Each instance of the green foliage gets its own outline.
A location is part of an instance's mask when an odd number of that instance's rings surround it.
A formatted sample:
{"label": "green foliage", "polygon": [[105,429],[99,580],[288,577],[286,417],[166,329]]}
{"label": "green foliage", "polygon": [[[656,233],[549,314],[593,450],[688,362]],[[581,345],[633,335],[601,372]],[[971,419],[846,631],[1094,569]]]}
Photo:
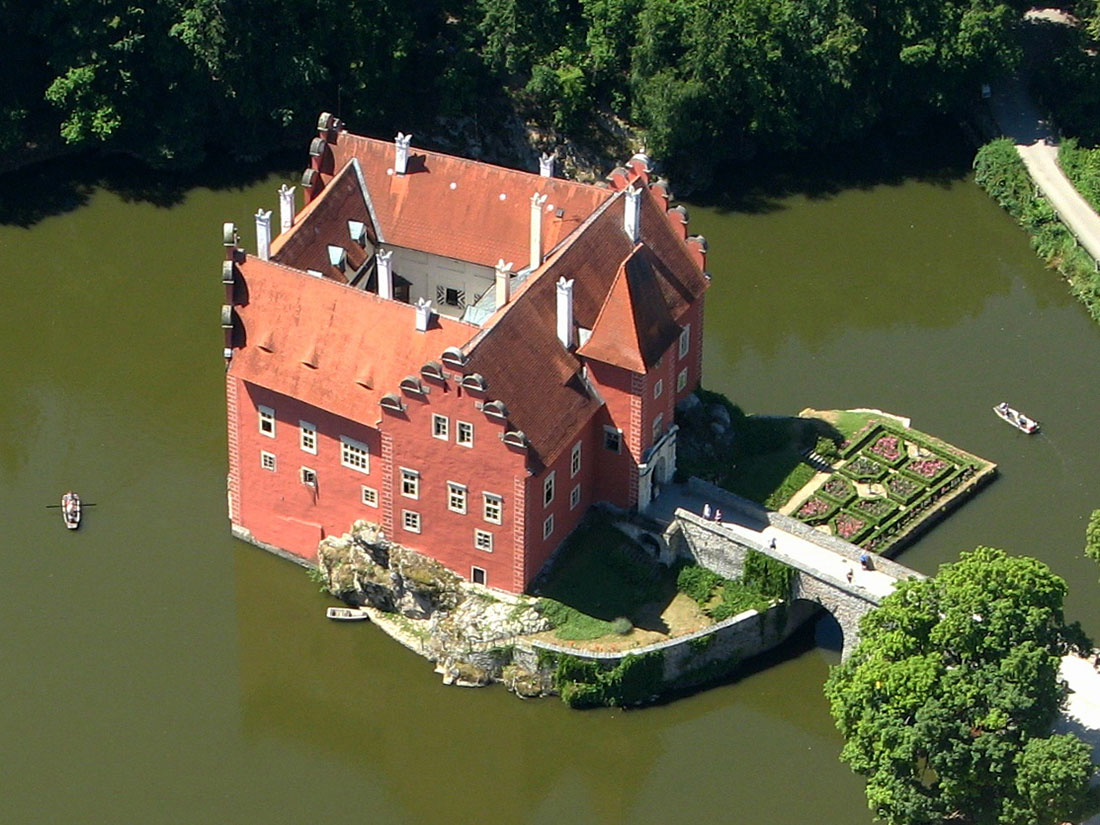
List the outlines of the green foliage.
{"label": "green foliage", "polygon": [[714,591],[724,580],[721,576],[706,568],[695,564],[686,564],[679,569],[676,582],[677,589],[687,595],[701,605],[705,605],[711,598]]}
{"label": "green foliage", "polygon": [[850,658],[832,671],[825,687],[835,721],[846,741],[841,758],[867,779],[867,799],[875,815],[892,825],[955,820],[982,823],[1050,825],[1085,815],[1093,802],[1086,783],[1094,771],[1087,749],[1071,737],[1051,737],[1049,731],[1062,697],[1057,675],[1059,658],[1069,642],[1062,611],[1066,584],[1040,562],[981,547],[942,567],[936,578],[904,582],[860,623],[861,640]]}
{"label": "green foliage", "polygon": [[618,635],[627,635],[633,630],[634,626],[632,622],[627,617],[618,617],[611,622],[612,632]]}
{"label": "green foliage", "polygon": [[613,623],[591,616],[571,606],[549,598],[540,598],[537,604],[537,609],[551,624],[555,631],[555,635],[560,639],[570,641],[585,641],[600,638],[616,632]]}
{"label": "green foliage", "polygon": [[663,655],[658,651],[640,655],[628,654],[610,669],[600,662],[568,655],[559,655],[554,675],[554,683],[564,702],[575,708],[604,706],[625,707],[644,703],[659,695],[663,687]]}
{"label": "green foliage", "polygon": [[1059,147],[1059,164],[1076,189],[1090,204],[1094,210],[1100,210],[1100,148],[1087,149],[1082,147],[1076,139],[1070,138],[1063,141]]}
{"label": "green foliage", "polygon": [[1089,518],[1086,528],[1085,555],[1100,564],[1100,508],[1092,512]]}
{"label": "green foliage", "polygon": [[794,569],[776,559],[755,550],[749,549],[744,564],[743,583],[771,599],[788,599],[795,574]]}
{"label": "green foliage", "polygon": [[716,622],[720,622],[749,610],[765,611],[770,603],[768,598],[754,585],[743,580],[728,580],[723,583],[720,590],[720,600],[707,609],[708,615]]}
{"label": "green foliage", "polygon": [[[719,622],[750,609],[765,610],[773,597],[762,590],[761,580],[770,574],[763,573],[763,567],[758,564],[754,567],[754,576],[751,580],[747,574],[742,580],[729,580],[699,565],[687,564],[680,568],[677,577],[677,588],[697,602],[714,621]],[[765,561],[782,567],[791,573],[790,569],[764,556]],[[778,575],[778,570],[772,570],[770,576]],[[789,590],[789,584],[784,596]]]}

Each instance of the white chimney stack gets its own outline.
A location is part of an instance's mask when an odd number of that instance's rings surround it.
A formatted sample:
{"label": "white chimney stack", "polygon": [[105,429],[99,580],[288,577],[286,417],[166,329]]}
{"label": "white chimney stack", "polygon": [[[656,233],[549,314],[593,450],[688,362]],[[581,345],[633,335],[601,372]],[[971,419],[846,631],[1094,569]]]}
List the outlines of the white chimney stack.
{"label": "white chimney stack", "polygon": [[553,177],[554,165],[554,155],[551,153],[542,153],[539,160],[540,176],[548,178]]}
{"label": "white chimney stack", "polygon": [[557,290],[557,336],[565,348],[571,349],[573,345],[573,279],[567,280],[562,276],[556,284]]}
{"label": "white chimney stack", "polygon": [[624,230],[633,243],[638,243],[640,236],[641,188],[632,186],[624,192]]}
{"label": "white chimney stack", "polygon": [[404,175],[407,169],[408,151],[412,136],[411,134],[407,135],[399,131],[395,139],[395,153],[394,172],[399,175]]}
{"label": "white chimney stack", "polygon": [[510,299],[510,288],[511,270],[513,266],[512,262],[505,263],[501,258],[496,266],[495,297],[496,309],[500,309],[508,303]]}
{"label": "white chimney stack", "polygon": [[530,268],[533,272],[542,263],[541,242],[542,220],[542,209],[548,196],[544,194],[540,195],[536,193],[532,195],[531,201],[530,232]]}
{"label": "white chimney stack", "polygon": [[383,251],[379,248],[376,253],[376,268],[379,297],[389,300],[394,298],[392,267],[392,250],[387,251]]}
{"label": "white chimney stack", "polygon": [[260,259],[265,261],[269,260],[270,254],[271,232],[271,225],[270,223],[271,213],[270,209],[266,212],[261,209],[256,213],[255,218],[257,241],[257,254]]}
{"label": "white chimney stack", "polygon": [[415,304],[416,314],[416,330],[422,332],[427,331],[432,314],[432,302],[426,298],[419,298]]}
{"label": "white chimney stack", "polygon": [[289,230],[293,224],[295,200],[295,188],[285,184],[280,187],[278,192],[280,204],[280,234]]}

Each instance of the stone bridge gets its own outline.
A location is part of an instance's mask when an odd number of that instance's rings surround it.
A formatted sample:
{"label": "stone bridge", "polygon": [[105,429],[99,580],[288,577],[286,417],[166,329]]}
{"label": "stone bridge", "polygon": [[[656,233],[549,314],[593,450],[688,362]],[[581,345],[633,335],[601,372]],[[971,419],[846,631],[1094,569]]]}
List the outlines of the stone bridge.
{"label": "stone bridge", "polygon": [[[874,570],[864,570],[859,561],[862,550],[851,543],[813,529],[798,520],[769,510],[697,479],[692,479],[664,503],[664,511],[652,508],[647,514],[668,525],[664,535],[668,554],[691,558],[697,563],[727,578],[740,578],[748,550],[753,549],[781,561],[796,571],[792,587],[791,601],[805,600],[820,605],[835,617],[843,632],[842,656],[846,657],[857,644],[859,619],[892,592],[897,581],[912,578],[925,578],[922,574],[884,557],[874,556]],[[709,520],[700,515],[705,503],[722,510],[722,522]]]}

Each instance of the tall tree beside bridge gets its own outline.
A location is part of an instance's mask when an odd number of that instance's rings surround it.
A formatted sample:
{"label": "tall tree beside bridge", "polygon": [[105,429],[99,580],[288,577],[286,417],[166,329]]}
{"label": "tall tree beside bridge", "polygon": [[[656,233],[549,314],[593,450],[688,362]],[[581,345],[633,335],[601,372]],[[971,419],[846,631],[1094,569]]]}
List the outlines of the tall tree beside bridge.
{"label": "tall tree beside bridge", "polygon": [[861,641],[851,657],[832,671],[825,687],[837,725],[847,741],[840,757],[867,780],[867,799],[876,815],[892,825],[949,821],[987,825],[1047,825],[1076,820],[1097,808],[1097,800],[1087,787],[1094,770],[1088,746],[1073,734],[1050,734],[1064,694],[1058,675],[1059,657],[1070,648],[1075,631],[1063,622],[1064,581],[1037,559],[1009,556],[997,549],[980,547],[941,567],[937,577],[904,583],[861,623]]}

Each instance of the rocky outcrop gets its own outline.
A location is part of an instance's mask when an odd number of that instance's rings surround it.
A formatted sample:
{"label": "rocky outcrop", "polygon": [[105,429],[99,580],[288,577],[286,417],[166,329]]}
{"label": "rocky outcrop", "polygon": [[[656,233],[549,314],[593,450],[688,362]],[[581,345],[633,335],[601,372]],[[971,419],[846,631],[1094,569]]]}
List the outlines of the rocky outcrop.
{"label": "rocky outcrop", "polygon": [[324,539],[318,547],[318,572],[327,591],[350,604],[374,609],[378,625],[433,662],[447,685],[476,686],[502,681],[521,695],[542,695],[546,679],[514,661],[515,646],[525,638],[550,629],[551,623],[540,613],[536,599],[499,592],[467,582],[438,562],[387,539],[378,524],[358,520],[348,534]]}

